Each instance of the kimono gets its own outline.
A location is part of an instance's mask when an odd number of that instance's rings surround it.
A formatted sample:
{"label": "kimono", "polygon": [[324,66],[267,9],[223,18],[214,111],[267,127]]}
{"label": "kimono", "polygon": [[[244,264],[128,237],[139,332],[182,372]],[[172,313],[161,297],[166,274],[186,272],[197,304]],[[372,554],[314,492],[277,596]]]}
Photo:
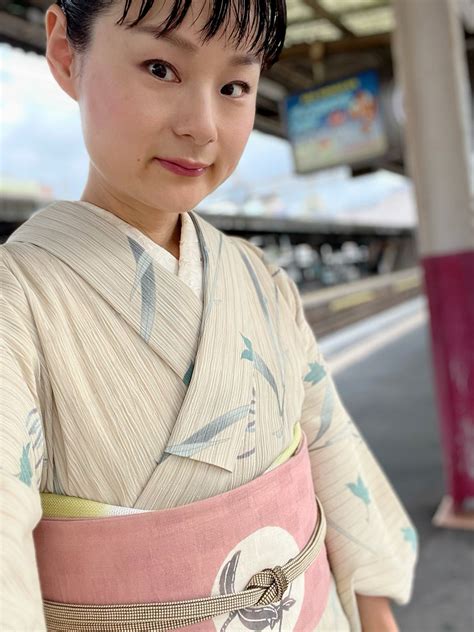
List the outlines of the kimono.
{"label": "kimono", "polygon": [[181,214],[180,262],[145,235],[105,209],[83,201],[56,201],[33,215],[1,247],[2,431],[2,630],[46,630],[32,533],[43,515],[100,516],[174,508],[222,494],[254,480],[291,457],[300,433],[306,435],[315,492],[324,509],[328,526],[326,545],[331,571],[331,592],[317,632],[361,630],[355,594],[386,596],[403,605],[410,598],[417,553],[416,532],[395,493],[342,402],[305,316],[299,291],[284,270],[266,261],[262,251],[242,238],[226,236],[195,212]]}

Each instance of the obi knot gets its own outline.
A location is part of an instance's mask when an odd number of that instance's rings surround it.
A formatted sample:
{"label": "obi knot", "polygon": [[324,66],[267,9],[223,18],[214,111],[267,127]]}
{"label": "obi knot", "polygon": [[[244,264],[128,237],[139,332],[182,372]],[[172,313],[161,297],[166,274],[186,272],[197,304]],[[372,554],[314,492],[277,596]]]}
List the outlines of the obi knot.
{"label": "obi knot", "polygon": [[265,606],[281,600],[288,586],[288,581],[284,572],[280,566],[277,566],[272,569],[265,569],[252,576],[245,589],[258,588],[266,589],[256,605],[261,606]]}

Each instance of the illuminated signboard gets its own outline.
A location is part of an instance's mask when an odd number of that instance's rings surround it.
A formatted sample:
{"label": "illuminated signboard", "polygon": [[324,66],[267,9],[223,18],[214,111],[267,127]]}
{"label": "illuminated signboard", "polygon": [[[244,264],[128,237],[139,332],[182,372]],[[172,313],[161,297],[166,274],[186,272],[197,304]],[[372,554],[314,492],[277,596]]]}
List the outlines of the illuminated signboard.
{"label": "illuminated signboard", "polygon": [[292,145],[296,169],[296,173],[307,173],[342,164],[350,165],[367,164],[375,158],[382,156],[387,152],[388,144],[379,105],[379,85],[377,73],[372,70],[367,70],[347,79],[316,87],[286,98],[283,104],[283,114],[286,124],[288,137]]}

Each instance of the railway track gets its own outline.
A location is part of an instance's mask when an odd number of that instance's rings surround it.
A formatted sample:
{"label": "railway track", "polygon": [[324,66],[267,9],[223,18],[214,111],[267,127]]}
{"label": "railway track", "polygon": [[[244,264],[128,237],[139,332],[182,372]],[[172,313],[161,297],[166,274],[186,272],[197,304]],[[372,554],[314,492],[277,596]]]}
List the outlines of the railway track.
{"label": "railway track", "polygon": [[421,271],[418,267],[378,277],[374,277],[331,288],[304,293],[302,297],[306,316],[316,336],[320,337],[338,330],[419,295],[423,291]]}

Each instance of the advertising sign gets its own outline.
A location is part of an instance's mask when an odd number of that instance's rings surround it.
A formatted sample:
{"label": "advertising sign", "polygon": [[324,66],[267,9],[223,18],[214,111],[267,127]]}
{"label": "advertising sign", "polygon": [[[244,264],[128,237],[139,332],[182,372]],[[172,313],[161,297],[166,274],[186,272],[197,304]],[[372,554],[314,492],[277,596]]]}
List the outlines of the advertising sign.
{"label": "advertising sign", "polygon": [[286,98],[283,104],[283,114],[286,124],[288,136],[293,148],[296,172],[302,174],[342,164],[349,165],[369,164],[373,159],[383,156],[387,152],[388,143],[380,110],[378,77],[376,71],[368,70],[349,78],[313,88]]}

